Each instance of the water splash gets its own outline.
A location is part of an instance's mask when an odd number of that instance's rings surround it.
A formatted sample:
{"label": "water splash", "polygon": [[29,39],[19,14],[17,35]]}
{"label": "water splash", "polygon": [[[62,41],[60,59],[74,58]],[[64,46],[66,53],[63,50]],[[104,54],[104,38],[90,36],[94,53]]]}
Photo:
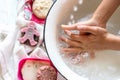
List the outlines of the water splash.
{"label": "water splash", "polygon": [[78,11],[78,7],[77,6],[73,6],[73,11],[76,12]]}
{"label": "water splash", "polygon": [[78,0],[78,2],[80,5],[83,4],[83,0]]}
{"label": "water splash", "polygon": [[73,20],[74,19],[74,15],[72,13],[70,16],[70,20]]}

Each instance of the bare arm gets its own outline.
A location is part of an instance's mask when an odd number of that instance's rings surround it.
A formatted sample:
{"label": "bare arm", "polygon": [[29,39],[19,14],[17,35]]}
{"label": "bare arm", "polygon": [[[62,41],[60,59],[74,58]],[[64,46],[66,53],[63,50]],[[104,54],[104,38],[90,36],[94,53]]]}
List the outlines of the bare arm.
{"label": "bare arm", "polygon": [[96,25],[103,26],[100,24],[106,23],[107,23],[107,22],[114,12],[119,6],[120,4],[120,0],[103,0],[94,13],[92,19],[96,21],[95,22],[98,24]]}
{"label": "bare arm", "polygon": [[120,36],[112,35],[113,34],[108,34],[108,36],[106,38],[106,42],[105,42],[107,46],[107,49],[116,50],[120,50]]}

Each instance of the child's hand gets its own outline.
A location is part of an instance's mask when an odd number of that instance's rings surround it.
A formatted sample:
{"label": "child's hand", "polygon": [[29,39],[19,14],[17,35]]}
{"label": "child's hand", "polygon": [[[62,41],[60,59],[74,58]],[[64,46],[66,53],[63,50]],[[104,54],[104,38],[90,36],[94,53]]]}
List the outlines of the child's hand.
{"label": "child's hand", "polygon": [[[87,26],[82,25],[84,26],[78,26],[70,28],[69,26],[69,28],[66,26],[62,25],[62,28],[65,30],[66,34],[70,36],[70,38],[61,37],[61,40],[68,44],[69,45],[71,46],[67,48],[63,48],[62,50],[66,52],[71,52],[69,53],[73,52],[71,53],[77,53],[83,51],[89,51],[102,50],[109,49],[113,49],[114,46],[113,45],[115,41],[115,44],[118,39],[118,37],[115,37],[117,36],[111,34],[106,31],[106,29],[99,27],[93,26],[95,27]],[[88,34],[74,34],[70,31],[68,30],[78,30],[83,33],[85,32],[86,33],[90,33]]]}

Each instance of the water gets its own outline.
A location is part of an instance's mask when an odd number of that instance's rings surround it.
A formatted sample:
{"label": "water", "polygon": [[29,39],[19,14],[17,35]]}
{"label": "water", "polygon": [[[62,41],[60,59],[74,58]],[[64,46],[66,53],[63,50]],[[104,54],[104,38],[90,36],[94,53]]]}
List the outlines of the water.
{"label": "water", "polygon": [[64,56],[66,55],[62,56],[66,64],[75,72],[80,75],[84,77],[88,77],[89,79],[90,80],[116,80],[120,79],[120,68],[119,70],[120,66],[120,58],[119,60],[120,55],[116,54],[112,54],[114,53],[112,52],[117,53],[113,51],[105,51],[101,52],[97,52],[95,58],[93,59],[89,59],[91,58],[87,59],[84,63],[73,64],[72,60],[71,62],[71,57],[67,58]]}
{"label": "water", "polygon": [[[120,80],[120,51],[116,51],[106,50],[107,51],[103,51],[95,52],[95,58],[91,59],[88,53],[87,52],[84,56],[83,54],[84,58],[84,62],[81,62],[80,55],[81,54],[65,54],[61,53],[61,55],[66,64],[70,67],[71,71],[72,70],[81,76],[89,78],[89,80]],[[92,15],[91,13],[87,15],[79,20],[75,21],[74,19],[74,15],[72,14],[71,13],[70,18],[68,22],[68,25],[70,25],[76,22],[88,20],[91,16]],[[113,26],[116,26],[112,23],[108,23],[107,26],[108,31],[114,34],[118,34],[119,36],[120,32],[120,31]],[[61,46],[67,46],[67,45],[62,43],[61,41],[59,44]],[[60,35],[65,35],[63,31],[62,32],[61,30]],[[76,8],[75,11],[77,10]]]}

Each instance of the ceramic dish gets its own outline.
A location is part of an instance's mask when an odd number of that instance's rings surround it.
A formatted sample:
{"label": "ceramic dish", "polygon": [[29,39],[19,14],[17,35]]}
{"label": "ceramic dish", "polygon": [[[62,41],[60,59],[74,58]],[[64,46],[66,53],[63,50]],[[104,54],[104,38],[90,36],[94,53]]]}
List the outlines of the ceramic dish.
{"label": "ceramic dish", "polygon": [[[67,79],[70,80],[93,80],[86,77],[80,76],[77,72],[76,74],[76,70],[73,70],[73,68],[65,63],[68,61],[64,61],[59,50],[59,36],[60,36],[59,32],[63,31],[62,30],[60,26],[62,24],[72,24],[79,21],[82,17],[82,21],[87,20],[95,10],[99,4],[101,0],[89,0],[91,1],[85,0],[57,0],[51,9],[48,15],[45,26],[44,32],[45,44],[47,51],[48,54],[51,60],[60,73]],[[119,20],[120,22],[120,18],[118,18],[120,10],[120,8],[119,8],[110,19],[109,22],[110,23],[114,24],[108,28],[108,31],[115,34],[118,34],[120,29],[119,24],[120,26]],[[120,52],[108,51],[107,53],[107,51],[103,53],[109,54],[120,53]],[[115,65],[120,64],[119,61],[115,60],[113,62]],[[109,59],[106,55],[106,63],[111,61],[111,59]],[[88,16],[87,19],[83,17]],[[115,59],[118,58],[117,56],[115,56]],[[111,56],[112,59],[114,56]],[[117,25],[119,27],[116,27]],[[110,63],[111,65],[112,63],[112,62]],[[99,66],[101,64],[100,62]],[[100,60],[102,61],[101,58]],[[114,25],[115,27],[113,27]],[[104,60],[103,62],[105,62]],[[103,80],[102,78],[101,80]],[[109,27],[109,24],[108,25]]]}

